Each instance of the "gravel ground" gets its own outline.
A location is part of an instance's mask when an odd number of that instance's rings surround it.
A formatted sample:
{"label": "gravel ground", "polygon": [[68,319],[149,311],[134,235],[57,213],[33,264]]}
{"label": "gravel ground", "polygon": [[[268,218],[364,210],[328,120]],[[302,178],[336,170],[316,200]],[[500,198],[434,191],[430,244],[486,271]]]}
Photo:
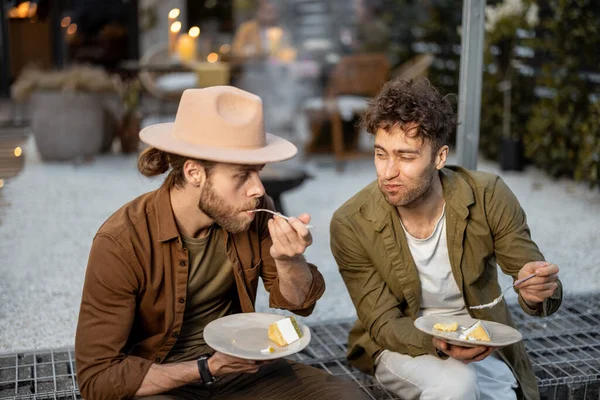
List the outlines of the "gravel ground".
{"label": "gravel ground", "polygon": [[[73,346],[83,279],[91,240],[102,222],[127,201],[160,185],[160,180],[148,180],[137,173],[135,156],[109,155],[97,158],[94,162],[82,165],[41,163],[35,152],[35,143],[31,139],[25,148],[26,165],[20,176],[6,183],[0,195],[0,352]],[[600,193],[569,181],[553,181],[535,168],[522,173],[500,173],[496,164],[481,160],[478,169],[500,174],[517,195],[527,213],[533,237],[547,258],[561,266],[561,276],[567,293],[579,293],[597,290],[600,274],[597,262],[600,258]],[[337,173],[331,164],[313,162],[307,166],[315,178],[285,195],[284,202],[288,213],[296,215],[307,210],[313,215],[314,243],[307,252],[307,258],[318,265],[327,282],[327,291],[307,321],[313,322],[354,316],[355,312],[329,250],[328,224],[335,209],[375,177],[370,160],[350,163],[344,173]],[[258,309],[264,311],[268,309],[265,293],[261,292],[258,301]]]}

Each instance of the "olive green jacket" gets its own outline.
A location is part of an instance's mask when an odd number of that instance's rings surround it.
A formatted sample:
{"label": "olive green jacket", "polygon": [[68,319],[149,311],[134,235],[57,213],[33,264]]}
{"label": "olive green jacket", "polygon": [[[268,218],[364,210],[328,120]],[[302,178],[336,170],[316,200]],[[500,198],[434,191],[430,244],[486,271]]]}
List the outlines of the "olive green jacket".
{"label": "olive green jacket", "polygon": [[[378,187],[377,182],[373,182],[358,193],[335,212],[330,227],[332,251],[356,309],[359,318],[350,333],[348,343],[348,360],[358,369],[372,374],[376,356],[384,349],[414,356],[429,354],[437,357],[431,337],[416,329],[413,324],[420,311],[420,279],[395,208],[387,203]],[[440,171],[446,205],[446,224],[448,251],[453,275],[467,306],[487,303],[500,295],[496,262],[504,273],[516,279],[521,268],[528,262],[545,260],[531,237],[525,214],[514,195],[500,178],[488,173],[469,171],[459,167],[447,167]],[[521,342],[501,349],[497,352],[511,369],[519,383],[518,397],[530,400],[539,399],[537,382],[523,344]],[[471,317],[515,326],[505,301],[490,309],[470,310]],[[519,296],[519,302],[524,311],[531,315],[546,316],[555,312],[562,302],[562,287],[560,283],[553,296],[545,301],[539,310],[531,310]]]}

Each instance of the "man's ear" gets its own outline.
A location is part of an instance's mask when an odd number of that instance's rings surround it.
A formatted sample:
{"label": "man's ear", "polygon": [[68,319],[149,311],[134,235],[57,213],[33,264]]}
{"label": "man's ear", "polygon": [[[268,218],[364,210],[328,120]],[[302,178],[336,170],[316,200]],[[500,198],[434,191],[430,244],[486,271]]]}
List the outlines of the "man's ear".
{"label": "man's ear", "polygon": [[441,170],[445,165],[446,163],[449,150],[449,148],[447,145],[443,145],[438,151],[436,155],[436,159],[435,163],[436,167],[437,170]]}
{"label": "man's ear", "polygon": [[184,163],[183,170],[184,176],[186,183],[194,187],[201,187],[206,179],[206,172],[203,166],[197,162],[193,160],[188,160]]}

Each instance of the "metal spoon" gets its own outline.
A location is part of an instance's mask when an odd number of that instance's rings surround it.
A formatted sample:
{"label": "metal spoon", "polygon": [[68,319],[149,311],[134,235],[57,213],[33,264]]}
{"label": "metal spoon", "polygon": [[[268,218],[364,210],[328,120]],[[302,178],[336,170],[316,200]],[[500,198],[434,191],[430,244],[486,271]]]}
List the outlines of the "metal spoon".
{"label": "metal spoon", "polygon": [[[268,209],[256,209],[252,210],[248,210],[251,212],[267,212],[285,219],[289,221],[290,219],[290,217],[288,217],[278,212],[273,211]],[[313,229],[315,227],[312,225],[307,225],[305,226],[309,229]]]}

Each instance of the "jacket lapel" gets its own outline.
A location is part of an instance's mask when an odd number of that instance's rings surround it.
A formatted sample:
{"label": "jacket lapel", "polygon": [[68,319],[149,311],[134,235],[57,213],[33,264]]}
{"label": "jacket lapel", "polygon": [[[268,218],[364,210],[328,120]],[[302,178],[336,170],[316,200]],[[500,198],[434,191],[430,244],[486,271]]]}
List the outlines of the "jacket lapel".
{"label": "jacket lapel", "polygon": [[447,206],[446,219],[446,231],[448,252],[452,270],[454,276],[458,287],[462,294],[464,291],[464,276],[462,268],[462,261],[464,250],[464,243],[465,235],[469,214],[469,206],[474,203],[474,197],[471,187],[452,170],[445,168],[440,171],[440,175],[442,182],[445,201]]}
{"label": "jacket lapel", "polygon": [[386,280],[390,288],[398,298],[405,298],[412,312],[416,317],[420,308],[420,283],[416,266],[411,255],[405,235],[394,207],[388,204],[375,183],[372,193],[371,201],[364,205],[362,211],[365,218],[371,222],[373,229],[377,232],[384,246],[390,270],[384,272],[385,276],[391,278]]}

